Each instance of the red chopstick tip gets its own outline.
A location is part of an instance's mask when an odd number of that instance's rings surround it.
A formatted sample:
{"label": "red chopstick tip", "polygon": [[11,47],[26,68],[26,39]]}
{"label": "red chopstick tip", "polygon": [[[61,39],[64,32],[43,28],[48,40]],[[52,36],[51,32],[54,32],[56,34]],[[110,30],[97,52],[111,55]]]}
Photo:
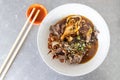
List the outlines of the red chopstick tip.
{"label": "red chopstick tip", "polygon": [[33,24],[38,25],[40,24],[47,14],[47,10],[43,5],[39,4],[32,4],[28,9],[26,13],[27,17],[28,18],[33,8],[35,8],[35,10],[31,18],[30,17],[30,21],[31,23],[38,9],[39,11],[40,9],[40,13],[39,13],[37,18],[36,19]]}

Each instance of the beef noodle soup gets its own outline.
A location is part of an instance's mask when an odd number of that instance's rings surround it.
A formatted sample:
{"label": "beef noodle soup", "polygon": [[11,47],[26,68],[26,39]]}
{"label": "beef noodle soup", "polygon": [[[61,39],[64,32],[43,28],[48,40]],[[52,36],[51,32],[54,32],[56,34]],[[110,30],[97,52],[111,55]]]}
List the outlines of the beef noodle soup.
{"label": "beef noodle soup", "polygon": [[84,63],[90,60],[96,53],[98,47],[98,43],[97,34],[99,33],[98,31],[93,24],[89,19],[83,16],[79,15],[71,15],[69,16],[68,16],[64,18],[56,23],[50,26],[50,32],[48,40],[48,45],[49,53],[53,55],[53,59],[58,59],[61,61],[59,62],[64,62],[72,64],[76,64],[77,62],[77,64]]}

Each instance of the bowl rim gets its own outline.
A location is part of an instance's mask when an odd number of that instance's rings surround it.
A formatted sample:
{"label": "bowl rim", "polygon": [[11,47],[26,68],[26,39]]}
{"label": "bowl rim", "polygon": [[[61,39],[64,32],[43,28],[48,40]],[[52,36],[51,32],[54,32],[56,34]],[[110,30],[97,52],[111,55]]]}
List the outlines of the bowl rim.
{"label": "bowl rim", "polygon": [[[101,60],[101,62],[98,66],[93,69],[88,71],[88,72],[81,74],[70,75],[70,74],[60,72],[55,69],[47,63],[45,59],[41,56],[42,55],[41,51],[39,47],[39,36],[40,32],[39,34],[40,28],[39,29],[37,35],[37,44],[38,50],[40,55],[42,59],[48,67],[51,67],[49,68],[56,72],[63,75],[73,77],[78,76],[82,76],[86,74],[90,73],[97,69],[99,66],[100,68],[100,66],[104,61],[108,54],[110,46],[110,34],[108,26],[104,18],[93,8],[83,4],[79,3],[67,3],[62,5],[61,5],[54,8],[50,11],[49,12],[49,13],[53,11],[53,10],[58,8],[59,7],[66,5],[80,5],[91,8],[93,10],[97,13],[98,13],[98,14],[104,21],[107,27],[108,31],[108,36],[109,40],[108,41],[108,45],[106,53],[106,55],[103,60],[102,62]],[[83,64],[85,64],[84,62]],[[96,53],[97,53],[97,52],[96,51]]]}

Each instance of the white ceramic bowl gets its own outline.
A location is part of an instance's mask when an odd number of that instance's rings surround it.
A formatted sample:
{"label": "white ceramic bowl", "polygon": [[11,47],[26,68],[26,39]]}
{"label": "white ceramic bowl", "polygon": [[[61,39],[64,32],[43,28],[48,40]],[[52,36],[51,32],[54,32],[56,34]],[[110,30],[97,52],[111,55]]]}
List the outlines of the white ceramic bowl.
{"label": "white ceramic bowl", "polygon": [[[99,13],[97,12],[93,9],[87,6],[80,4],[73,3],[69,4],[66,4],[58,7],[49,12],[49,13],[45,18],[41,24],[39,28],[37,39],[38,48],[41,56],[43,60],[50,68],[59,73],[64,75],[71,76],[80,76],[91,72],[97,68],[104,60],[107,55],[110,43],[110,37],[108,28],[106,23]],[[90,19],[96,27],[100,32],[98,35],[98,39],[99,43],[98,50],[96,54],[91,60],[86,63],[82,64],[78,64],[72,65],[64,63],[59,62],[59,60],[55,59],[53,61],[52,56],[53,55],[48,54],[48,41],[49,29],[50,25],[55,24],[56,22],[69,15],[73,15],[72,14],[82,15]]]}

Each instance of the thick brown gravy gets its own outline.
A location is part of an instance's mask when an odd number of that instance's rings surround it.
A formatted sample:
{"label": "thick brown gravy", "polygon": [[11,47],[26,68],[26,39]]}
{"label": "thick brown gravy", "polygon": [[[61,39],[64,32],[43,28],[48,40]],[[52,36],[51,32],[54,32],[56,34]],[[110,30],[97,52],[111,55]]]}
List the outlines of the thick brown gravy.
{"label": "thick brown gravy", "polygon": [[97,51],[98,47],[98,41],[94,42],[89,50],[86,54],[82,59],[81,63],[84,63],[88,61],[94,57]]}

